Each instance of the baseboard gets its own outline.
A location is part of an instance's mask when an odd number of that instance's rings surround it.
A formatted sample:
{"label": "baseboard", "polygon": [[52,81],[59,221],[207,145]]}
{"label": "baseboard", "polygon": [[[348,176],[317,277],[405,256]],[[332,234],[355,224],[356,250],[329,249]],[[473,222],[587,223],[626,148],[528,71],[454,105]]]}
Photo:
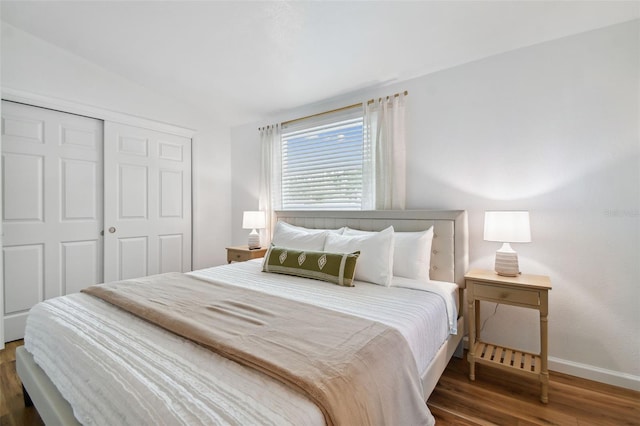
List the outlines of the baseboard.
{"label": "baseboard", "polygon": [[629,374],[606,369],[586,364],[579,363],[553,357],[549,357],[548,361],[549,370],[558,372],[586,379],[633,390],[640,391],[640,376],[636,376]]}

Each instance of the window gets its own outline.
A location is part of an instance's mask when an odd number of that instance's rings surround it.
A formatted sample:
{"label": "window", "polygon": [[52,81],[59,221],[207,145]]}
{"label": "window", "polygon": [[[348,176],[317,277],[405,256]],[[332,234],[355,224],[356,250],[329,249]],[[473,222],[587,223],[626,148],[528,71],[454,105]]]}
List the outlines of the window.
{"label": "window", "polygon": [[281,138],[282,146],[282,169],[281,186],[282,208],[286,210],[321,209],[348,210],[361,210],[363,205],[363,175],[369,155],[363,140],[363,111],[361,106],[357,106],[292,122],[283,125]]}
{"label": "window", "polygon": [[348,210],[403,209],[406,203],[406,172],[404,116],[404,98],[408,92],[404,92],[344,108],[271,126],[260,128],[262,157],[259,208],[269,212],[278,209],[291,210]]}

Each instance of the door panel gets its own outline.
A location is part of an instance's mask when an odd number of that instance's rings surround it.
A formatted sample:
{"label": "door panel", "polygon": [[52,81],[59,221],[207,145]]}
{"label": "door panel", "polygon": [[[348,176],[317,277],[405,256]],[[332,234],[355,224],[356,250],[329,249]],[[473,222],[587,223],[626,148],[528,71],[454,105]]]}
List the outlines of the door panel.
{"label": "door panel", "polygon": [[120,164],[119,167],[118,203],[119,209],[118,220],[146,220],[149,218],[148,213],[149,186],[148,177],[148,167],[128,164]]}
{"label": "door panel", "polygon": [[5,315],[15,315],[29,309],[35,304],[42,300],[44,292],[44,244],[27,244],[8,247],[3,248],[3,253],[5,292]]}
{"label": "door panel", "polygon": [[124,279],[135,278],[148,275],[148,266],[150,262],[148,254],[148,238],[144,236],[139,237],[122,237],[117,239],[118,247],[117,255],[118,259],[118,279]]}
{"label": "door panel", "polygon": [[179,234],[174,235],[159,235],[159,255],[160,273],[179,271],[183,262],[184,255],[183,252],[183,235]]}
{"label": "door panel", "polygon": [[4,197],[3,210],[3,220],[19,222],[44,222],[44,156],[39,155],[2,153],[3,165],[3,191]]}
{"label": "door panel", "polygon": [[159,189],[160,203],[160,209],[159,214],[160,218],[182,218],[183,212],[182,204],[183,192],[183,185],[184,177],[182,171],[164,170],[160,170],[160,185]]}
{"label": "door panel", "polygon": [[62,193],[63,197],[61,205],[62,210],[60,218],[64,221],[72,221],[97,220],[98,217],[99,197],[98,193],[102,191],[98,186],[98,164],[94,162],[64,159],[61,162],[61,177]]}
{"label": "door panel", "polygon": [[173,271],[184,272],[191,270],[191,139],[117,123],[105,122],[105,209],[104,213],[105,223],[105,282]]}
{"label": "door panel", "polygon": [[102,282],[102,239],[94,239],[96,240],[65,242],[61,242],[61,269],[64,294],[78,292],[92,282],[97,283]]}
{"label": "door panel", "polygon": [[22,338],[28,310],[36,303],[45,299],[77,291],[82,288],[102,281],[102,244],[100,233],[103,222],[102,140],[103,128],[102,121],[56,111],[3,101],[2,106],[2,199],[4,282],[5,290],[4,309],[5,341]]}
{"label": "door panel", "polygon": [[[44,144],[44,120],[33,118],[29,118],[18,115],[13,115],[9,114],[3,114],[3,135],[6,137],[12,137],[20,140],[24,142],[28,142],[40,144]],[[3,111],[5,104],[3,101]]]}

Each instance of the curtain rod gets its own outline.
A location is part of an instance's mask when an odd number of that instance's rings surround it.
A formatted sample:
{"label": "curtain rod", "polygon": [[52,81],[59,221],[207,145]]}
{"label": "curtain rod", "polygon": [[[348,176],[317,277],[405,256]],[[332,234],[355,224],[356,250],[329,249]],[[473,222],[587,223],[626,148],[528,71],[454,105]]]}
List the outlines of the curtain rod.
{"label": "curtain rod", "polygon": [[274,128],[280,124],[274,124],[272,125],[267,125],[262,127],[258,127],[258,130],[261,131],[266,130],[270,128]]}
{"label": "curtain rod", "polygon": [[352,108],[359,107],[357,106],[362,106],[362,103],[358,103],[354,104],[335,109],[314,114],[305,116],[287,121],[281,123],[283,126],[311,118],[333,113],[338,112]]}
{"label": "curtain rod", "polygon": [[[286,121],[281,123],[281,126],[287,125],[304,120],[324,115],[342,111],[360,106],[363,106],[364,102],[358,103],[331,110],[309,115],[302,117]],[[399,97],[402,93],[394,93],[396,94],[383,97],[376,99],[380,102],[384,99],[388,100],[392,97]],[[367,101],[366,104],[368,105],[375,102],[376,100],[375,98]],[[264,129],[267,129],[271,126],[265,126],[263,127],[259,127],[258,130],[261,131]],[[405,90],[402,94],[407,97],[408,91]]]}
{"label": "curtain rod", "polygon": [[[384,99],[388,100],[392,97],[399,97],[401,94],[402,93],[395,93],[394,95],[390,95],[385,97],[378,98],[378,101],[382,101]],[[369,99],[371,100],[367,101],[367,105],[368,105],[376,101],[376,99]],[[408,91],[405,90],[402,94],[406,97],[408,95]]]}

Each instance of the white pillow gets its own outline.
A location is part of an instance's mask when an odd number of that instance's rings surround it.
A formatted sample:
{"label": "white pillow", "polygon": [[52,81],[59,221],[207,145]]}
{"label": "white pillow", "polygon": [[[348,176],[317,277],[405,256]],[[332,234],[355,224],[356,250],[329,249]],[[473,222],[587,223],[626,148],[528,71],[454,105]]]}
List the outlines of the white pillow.
{"label": "white pillow", "polygon": [[433,234],[433,226],[427,230],[420,232],[396,232],[394,236],[394,275],[414,279],[425,281],[430,280],[430,259]]}
{"label": "white pillow", "polygon": [[356,251],[360,251],[360,255],[356,268],[354,279],[368,282],[389,287],[393,274],[393,262],[394,234],[393,227],[391,226],[379,232],[369,234],[345,236],[329,233],[326,238],[324,251],[336,253],[351,253]]}
{"label": "white pillow", "polygon": [[[430,259],[433,234],[433,226],[427,230],[419,232],[394,232],[393,276],[396,276],[425,281],[430,279]],[[344,231],[344,235],[363,235],[372,234],[372,232],[352,229],[348,228]]]}
{"label": "white pillow", "polygon": [[284,222],[278,221],[275,226],[272,240],[272,244],[276,246],[298,250],[322,251],[324,249],[325,241],[328,231],[322,231],[314,233],[305,231]]}
{"label": "white pillow", "polygon": [[325,232],[325,231],[342,235],[346,227],[342,227],[337,229],[326,229],[308,228],[300,226],[293,225],[283,221],[278,221],[276,225],[280,224],[281,227],[288,230],[293,230],[315,234],[316,233]]}

